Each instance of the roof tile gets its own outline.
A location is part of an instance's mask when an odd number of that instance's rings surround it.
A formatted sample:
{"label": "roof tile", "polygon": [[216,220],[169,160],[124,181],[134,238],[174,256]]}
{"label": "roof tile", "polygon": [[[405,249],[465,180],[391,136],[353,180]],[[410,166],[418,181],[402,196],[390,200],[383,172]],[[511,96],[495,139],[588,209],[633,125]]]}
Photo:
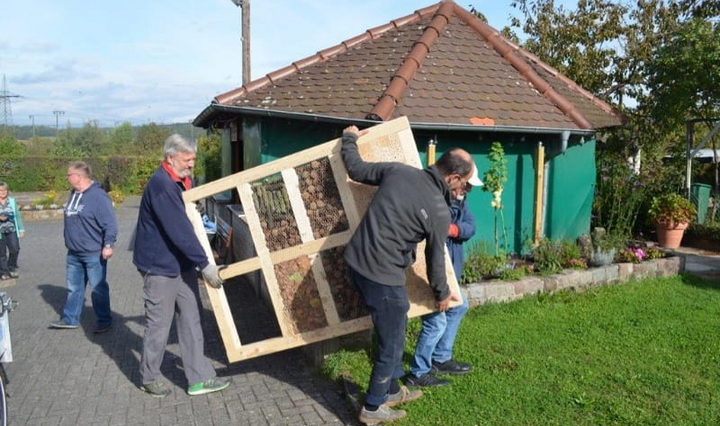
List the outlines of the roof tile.
{"label": "roof tile", "polygon": [[223,104],[362,119],[369,115],[385,120],[406,114],[411,122],[447,124],[469,124],[471,119],[494,123],[500,126],[571,128],[607,127],[620,124],[620,117],[609,105],[590,94],[529,53],[507,41],[496,31],[451,1],[442,1],[347,40],[271,73],[242,87],[216,97],[216,101]]}

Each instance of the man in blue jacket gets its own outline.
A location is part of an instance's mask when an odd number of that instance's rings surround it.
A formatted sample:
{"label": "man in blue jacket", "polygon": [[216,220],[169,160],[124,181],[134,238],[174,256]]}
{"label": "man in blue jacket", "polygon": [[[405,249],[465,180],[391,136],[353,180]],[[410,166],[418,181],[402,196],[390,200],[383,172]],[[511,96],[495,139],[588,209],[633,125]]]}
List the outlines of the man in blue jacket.
{"label": "man in blue jacket", "polygon": [[140,363],[141,389],[155,397],[164,397],[171,392],[160,379],[160,370],[173,319],[175,317],[183,367],[188,383],[187,394],[198,395],[219,391],[228,387],[231,380],[218,377],[204,354],[204,340],[198,305],[198,268],[209,285],[219,289],[223,282],[215,265],[209,261],[186,214],[182,193],[193,186],[191,175],[195,163],[197,143],[174,133],[164,143],[164,160],[146,184],[141,201],[136,231],[133,261],[143,278],[144,286],[143,294],[146,320],[142,354]]}
{"label": "man in blue jacket", "polygon": [[68,295],[60,320],[51,322],[50,327],[57,329],[75,329],[79,327],[81,313],[84,303],[86,283],[90,285],[92,305],[97,318],[96,334],[108,331],[112,324],[109,287],[107,280],[107,261],[112,255],[118,231],[115,212],[109,197],[99,184],[91,179],[91,169],[85,162],[72,162],[67,171],[67,178],[72,187],[69,200],[64,207],[64,239],[67,250],[66,277]]}
{"label": "man in blue jacket", "polygon": [[449,150],[433,166],[423,169],[396,162],[365,162],[358,153],[357,139],[365,133],[350,125],[343,132],[341,154],[350,178],[357,182],[377,186],[377,190],[361,222],[346,247],[344,256],[350,280],[359,291],[369,310],[378,344],[378,348],[364,404],[359,415],[359,421],[369,424],[393,421],[405,417],[406,411],[389,408],[422,397],[422,390],[411,391],[397,381],[404,375],[402,360],[404,350],[409,302],[405,286],[407,268],[414,263],[417,243],[426,240],[425,254],[428,281],[436,299],[438,311],[447,311],[452,301],[461,301],[461,296],[448,288],[445,267],[445,240],[450,223],[449,205],[452,191],[465,185],[472,175],[474,165],[470,154],[459,148]]}
{"label": "man in blue jacket", "polygon": [[[472,368],[469,364],[456,361],[452,356],[454,343],[458,328],[469,307],[468,299],[462,294],[463,304],[449,309],[444,312],[433,312],[422,317],[422,327],[416,344],[415,353],[411,362],[410,373],[406,378],[406,384],[417,387],[434,386],[441,386],[449,384],[447,380],[436,377],[435,374],[468,374]],[[465,198],[474,186],[483,186],[477,174],[478,169],[474,168],[473,177],[463,186],[452,191],[453,199],[450,206],[451,222],[448,230],[446,242],[450,255],[455,275],[460,282],[464,261],[463,243],[473,237],[476,231],[475,220],[467,205]]]}

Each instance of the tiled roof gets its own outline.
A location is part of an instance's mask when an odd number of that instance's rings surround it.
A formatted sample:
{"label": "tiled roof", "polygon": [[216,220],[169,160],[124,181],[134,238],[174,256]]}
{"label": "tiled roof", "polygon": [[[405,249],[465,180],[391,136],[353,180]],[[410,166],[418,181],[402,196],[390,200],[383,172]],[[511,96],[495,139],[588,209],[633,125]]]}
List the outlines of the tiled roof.
{"label": "tiled roof", "polygon": [[324,50],[215,98],[214,104],[257,108],[275,111],[313,114],[354,119],[386,120],[405,115],[411,123],[422,123],[587,129],[607,127],[621,124],[621,116],[608,105],[530,54],[503,38],[498,32],[452,1],[442,1]]}

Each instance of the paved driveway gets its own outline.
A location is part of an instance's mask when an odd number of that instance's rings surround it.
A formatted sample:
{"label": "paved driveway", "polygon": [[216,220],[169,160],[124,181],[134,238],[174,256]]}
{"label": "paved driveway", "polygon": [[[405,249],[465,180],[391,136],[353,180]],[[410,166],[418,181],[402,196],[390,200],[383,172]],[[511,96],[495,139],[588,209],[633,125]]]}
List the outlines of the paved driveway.
{"label": "paved driveway", "polygon": [[[115,321],[113,329],[106,334],[94,335],[95,318],[87,295],[80,330],[51,330],[47,323],[58,318],[66,296],[64,265],[65,251],[62,235],[62,221],[26,222],[27,236],[21,240],[20,277],[15,285],[1,289],[20,303],[18,309],[10,314],[14,361],[8,367],[10,378],[9,420],[12,426],[71,425],[355,425],[354,416],[334,385],[319,378],[302,361],[302,352],[293,350],[228,365],[208,300],[203,297],[206,352],[220,376],[232,377],[234,385],[220,393],[191,397],[185,393],[186,384],[179,355],[179,347],[173,331],[162,369],[174,392],[161,400],[140,392],[138,370],[143,328],[143,309],[140,277],[131,262],[130,242],[137,214],[138,197],[131,197],[118,210],[120,235],[114,256],[109,265],[111,300]],[[252,293],[240,291],[240,299],[256,309],[261,305]]]}

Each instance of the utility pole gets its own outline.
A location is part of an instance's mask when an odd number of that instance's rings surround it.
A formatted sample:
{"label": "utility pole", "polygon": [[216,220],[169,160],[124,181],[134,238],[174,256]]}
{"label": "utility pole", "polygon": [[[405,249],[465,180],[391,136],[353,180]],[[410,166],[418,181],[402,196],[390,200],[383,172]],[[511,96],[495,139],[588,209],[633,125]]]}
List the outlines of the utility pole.
{"label": "utility pole", "polygon": [[30,121],[31,119],[32,127],[32,136],[35,137],[35,122],[34,120],[35,116],[33,115],[29,115]]}
{"label": "utility pole", "polygon": [[232,0],[236,6],[240,7],[242,16],[241,23],[241,33],[242,55],[242,84],[244,85],[248,83],[251,79],[250,52],[250,0]]}
{"label": "utility pole", "polygon": [[56,110],[52,112],[55,116],[56,120],[56,139],[59,133],[59,117],[60,115],[64,115],[65,111]]}
{"label": "utility pole", "polygon": [[11,98],[19,98],[19,95],[12,94],[7,90],[6,81],[5,75],[3,75],[2,88],[0,91],[0,101],[2,104],[2,109],[4,130],[9,134],[11,133],[12,119]]}

